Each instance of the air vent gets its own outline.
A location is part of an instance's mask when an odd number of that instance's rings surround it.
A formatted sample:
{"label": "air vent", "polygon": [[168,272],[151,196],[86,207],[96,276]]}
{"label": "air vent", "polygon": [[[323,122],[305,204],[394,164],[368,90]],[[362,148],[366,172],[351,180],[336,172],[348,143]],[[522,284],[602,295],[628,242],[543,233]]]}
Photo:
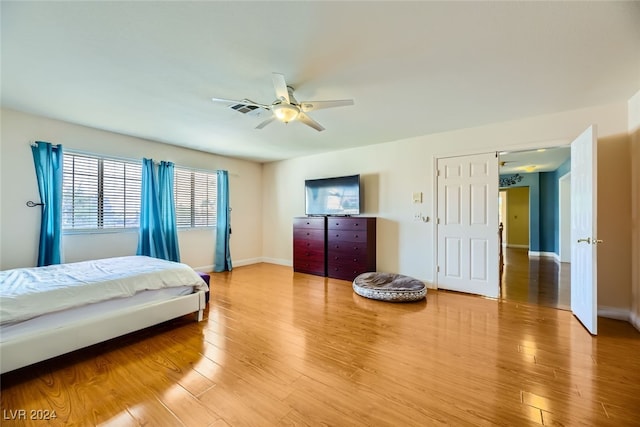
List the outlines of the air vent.
{"label": "air vent", "polygon": [[[254,117],[261,117],[265,109],[255,105],[238,104],[234,104],[229,107],[230,108],[243,114],[245,114]],[[241,101],[245,101],[254,104],[256,103],[248,99],[244,99]]]}
{"label": "air vent", "polygon": [[252,105],[236,104],[229,107],[241,113],[246,114],[251,112],[256,109],[260,108],[260,107]]}

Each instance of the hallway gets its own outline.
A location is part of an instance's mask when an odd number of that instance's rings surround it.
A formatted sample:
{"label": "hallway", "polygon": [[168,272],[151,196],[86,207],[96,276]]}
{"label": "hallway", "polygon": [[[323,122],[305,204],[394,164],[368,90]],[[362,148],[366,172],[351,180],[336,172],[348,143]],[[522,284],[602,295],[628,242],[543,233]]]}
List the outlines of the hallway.
{"label": "hallway", "polygon": [[504,248],[504,263],[500,277],[501,299],[520,302],[524,302],[566,310],[570,310],[570,278],[571,268],[569,263],[560,263],[549,257],[528,257],[528,250],[519,248]]}

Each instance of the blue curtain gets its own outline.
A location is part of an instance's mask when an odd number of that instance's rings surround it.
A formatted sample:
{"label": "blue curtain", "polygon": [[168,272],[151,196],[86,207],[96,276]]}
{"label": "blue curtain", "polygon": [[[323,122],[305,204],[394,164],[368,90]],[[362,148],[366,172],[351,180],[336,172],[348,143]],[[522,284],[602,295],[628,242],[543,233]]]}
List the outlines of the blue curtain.
{"label": "blue curtain", "polygon": [[216,240],[214,267],[214,272],[231,271],[232,266],[229,243],[231,231],[230,222],[229,192],[228,181],[228,171],[217,171],[217,217]]}
{"label": "blue curtain", "polygon": [[47,142],[38,141],[31,147],[33,156],[39,192],[41,200],[41,222],[37,266],[43,266],[61,263],[62,196],[63,178],[63,150],[62,145],[53,145]]}
{"label": "blue curtain", "polygon": [[166,243],[167,255],[166,259],[172,261],[179,262],[180,258],[176,220],[174,194],[174,163],[162,161],[158,167],[158,189],[159,193],[161,228]]}
{"label": "blue curtain", "polygon": [[167,247],[164,234],[162,230],[161,213],[160,204],[158,196],[158,186],[156,172],[153,160],[144,158],[142,169],[141,198],[139,234],[138,239],[137,255],[144,255],[164,259],[168,259],[167,252]]}

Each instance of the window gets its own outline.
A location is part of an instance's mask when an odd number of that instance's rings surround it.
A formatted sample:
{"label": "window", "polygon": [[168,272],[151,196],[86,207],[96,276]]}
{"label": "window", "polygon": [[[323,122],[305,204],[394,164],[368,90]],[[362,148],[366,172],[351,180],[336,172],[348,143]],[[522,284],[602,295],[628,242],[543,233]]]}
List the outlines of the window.
{"label": "window", "polygon": [[63,213],[62,217],[63,229],[68,230],[87,230],[137,228],[139,224],[141,181],[141,163],[136,161],[118,160],[71,153],[67,152],[64,156],[63,173]]}
{"label": "window", "polygon": [[176,213],[176,223],[177,227],[212,227],[216,225],[217,215],[217,176],[215,172],[193,170],[193,169],[174,167],[174,194]]}
{"label": "window", "polygon": [[[64,154],[63,175],[63,212],[62,221],[64,230],[113,230],[135,228],[139,226],[142,162],[108,158],[70,152]],[[217,193],[217,177],[215,172],[174,167],[174,196],[176,211],[176,225],[182,228],[211,227],[216,225]]]}

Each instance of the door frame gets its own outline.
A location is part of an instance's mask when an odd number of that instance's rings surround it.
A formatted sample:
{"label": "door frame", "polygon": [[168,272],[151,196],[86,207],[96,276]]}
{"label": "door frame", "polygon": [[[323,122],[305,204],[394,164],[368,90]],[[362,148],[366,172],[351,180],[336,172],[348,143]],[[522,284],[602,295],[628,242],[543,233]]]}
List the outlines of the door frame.
{"label": "door frame", "polygon": [[[558,204],[559,208],[559,217],[558,221],[559,225],[558,235],[559,241],[558,260],[561,262],[569,263],[571,260],[571,192],[570,184],[571,170],[559,178]],[[568,224],[565,223],[568,219]]]}
{"label": "door frame", "polygon": [[[499,161],[499,153],[506,151],[516,152],[519,151],[528,151],[545,148],[565,147],[570,147],[573,139],[562,139],[560,140],[554,140],[540,141],[510,146],[491,147],[484,150],[463,150],[449,153],[443,152],[432,156],[432,172],[433,170],[432,189],[433,223],[433,231],[432,276],[432,282],[436,289],[438,289],[438,276],[437,272],[439,251],[438,242],[438,225],[437,221],[438,205],[438,160],[443,158],[454,157],[461,157],[492,152],[496,152],[496,162]],[[494,202],[498,205],[498,199]]]}

